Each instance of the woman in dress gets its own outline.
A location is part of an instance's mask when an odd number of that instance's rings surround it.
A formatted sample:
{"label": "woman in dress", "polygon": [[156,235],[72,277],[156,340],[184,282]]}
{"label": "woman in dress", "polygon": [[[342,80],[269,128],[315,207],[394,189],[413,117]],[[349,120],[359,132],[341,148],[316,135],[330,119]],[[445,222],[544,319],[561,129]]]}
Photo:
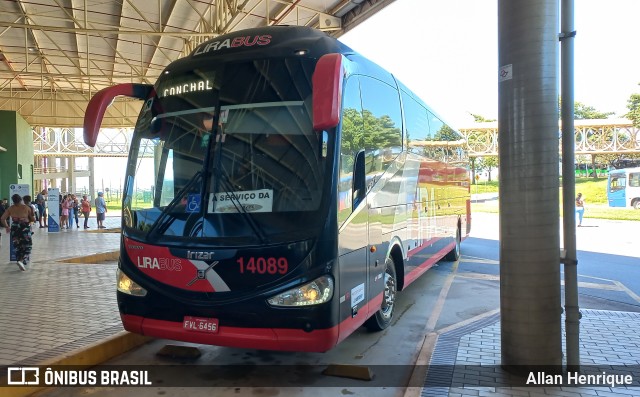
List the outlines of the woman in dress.
{"label": "woman in dress", "polygon": [[[32,245],[31,223],[36,221],[32,208],[23,203],[22,197],[18,194],[13,194],[12,199],[13,205],[6,209],[0,218],[0,224],[6,228],[7,233],[10,233],[12,241],[16,251],[17,266],[23,271],[26,271],[26,266],[29,262]],[[11,226],[6,222],[9,217],[11,217]]]}
{"label": "woman in dress", "polygon": [[582,193],[578,193],[575,200],[575,205],[576,213],[578,216],[578,227],[579,227],[583,226],[581,225],[583,220],[585,210],[584,206],[585,202],[584,195],[583,197]]}
{"label": "woman in dress", "polygon": [[69,212],[70,205],[68,195],[64,195],[62,198],[60,205],[60,228],[63,229],[68,228],[69,224],[69,216],[70,210]]}

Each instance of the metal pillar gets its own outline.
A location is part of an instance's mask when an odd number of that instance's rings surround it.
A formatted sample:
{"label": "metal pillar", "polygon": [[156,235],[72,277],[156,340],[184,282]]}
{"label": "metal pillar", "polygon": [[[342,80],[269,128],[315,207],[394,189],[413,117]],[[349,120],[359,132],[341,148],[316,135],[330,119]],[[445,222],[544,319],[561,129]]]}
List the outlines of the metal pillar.
{"label": "metal pillar", "polygon": [[574,41],[575,34],[574,25],[574,0],[562,0],[561,31],[560,37],[561,45],[561,56],[562,140],[563,206],[564,254],[563,258],[565,282],[565,321],[566,333],[567,369],[571,371],[578,371],[580,363],[579,332],[580,313],[578,303],[578,287],[576,238],[575,195],[575,164],[574,109]]}
{"label": "metal pillar", "polygon": [[[68,177],[63,176],[59,179],[61,179],[60,191],[62,195],[65,195],[69,190],[69,184]],[[65,173],[65,175],[68,171],[68,158],[64,157],[60,157],[58,158],[59,162],[59,169]]]}
{"label": "metal pillar", "polygon": [[77,187],[76,183],[75,168],[75,157],[71,156],[69,156],[67,161],[68,165],[67,173],[69,182],[68,187],[69,193],[73,194],[76,193]]}
{"label": "metal pillar", "polygon": [[558,0],[532,0],[525,2],[509,0],[498,0],[499,42],[499,98],[500,218],[500,275],[501,349],[502,365],[508,370],[525,371],[529,368],[547,367],[551,371],[558,371],[562,365],[559,221],[558,88]]}

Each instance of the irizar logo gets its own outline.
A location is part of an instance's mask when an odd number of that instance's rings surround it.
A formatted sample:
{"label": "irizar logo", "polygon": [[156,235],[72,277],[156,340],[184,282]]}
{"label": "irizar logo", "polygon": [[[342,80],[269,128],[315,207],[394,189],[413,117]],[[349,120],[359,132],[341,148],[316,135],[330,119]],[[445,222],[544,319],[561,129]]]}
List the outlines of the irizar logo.
{"label": "irizar logo", "polygon": [[215,252],[194,251],[187,251],[187,259],[205,260],[212,259],[215,253]]}
{"label": "irizar logo", "polygon": [[181,260],[177,258],[169,258],[143,257],[137,256],[137,266],[138,268],[158,270],[175,271],[181,271],[182,269]]}

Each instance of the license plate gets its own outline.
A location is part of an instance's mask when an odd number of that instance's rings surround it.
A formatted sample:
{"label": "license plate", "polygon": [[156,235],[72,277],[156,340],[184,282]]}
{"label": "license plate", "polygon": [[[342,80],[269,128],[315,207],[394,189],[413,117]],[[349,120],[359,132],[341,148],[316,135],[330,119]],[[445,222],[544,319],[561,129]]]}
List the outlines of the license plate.
{"label": "license plate", "polygon": [[183,320],[183,327],[185,330],[202,332],[213,333],[218,333],[218,319],[212,318],[204,318],[188,316],[185,316]]}

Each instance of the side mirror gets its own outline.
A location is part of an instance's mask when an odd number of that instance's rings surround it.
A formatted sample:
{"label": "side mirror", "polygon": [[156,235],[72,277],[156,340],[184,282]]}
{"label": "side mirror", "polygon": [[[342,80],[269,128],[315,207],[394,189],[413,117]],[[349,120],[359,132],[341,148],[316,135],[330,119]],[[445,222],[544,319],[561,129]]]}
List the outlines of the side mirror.
{"label": "side mirror", "polygon": [[313,98],[313,127],[315,131],[320,131],[335,127],[338,125],[340,119],[342,88],[344,76],[343,59],[342,55],[337,53],[323,55],[318,61],[312,78]]}
{"label": "side mirror", "polygon": [[148,98],[153,91],[153,86],[148,84],[138,84],[129,83],[125,84],[121,84],[105,88],[97,92],[90,100],[85,113],[83,128],[83,133],[84,141],[89,147],[94,147],[97,140],[98,133],[106,110],[116,96],[125,96],[145,100]]}
{"label": "side mirror", "polygon": [[366,188],[365,165],[365,150],[360,150],[356,155],[354,164],[353,181],[353,193],[352,195],[353,199],[352,208],[355,209],[364,198],[366,194]]}

